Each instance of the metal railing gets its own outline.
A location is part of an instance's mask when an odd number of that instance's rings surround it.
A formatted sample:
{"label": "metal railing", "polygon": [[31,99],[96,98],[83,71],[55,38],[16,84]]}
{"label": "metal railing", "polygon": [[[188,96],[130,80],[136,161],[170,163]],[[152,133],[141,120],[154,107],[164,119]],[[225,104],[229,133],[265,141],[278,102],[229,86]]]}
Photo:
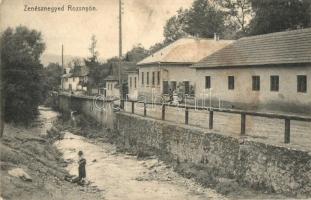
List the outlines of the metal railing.
{"label": "metal railing", "polygon": [[[184,123],[189,125],[189,110],[202,110],[209,111],[209,129],[213,129],[214,119],[214,112],[218,112],[236,114],[241,116],[240,124],[241,123],[240,135],[246,135],[246,117],[249,116],[265,117],[266,118],[280,119],[284,120],[284,125],[285,129],[284,134],[284,143],[290,143],[290,139],[291,127],[290,129],[291,120],[309,122],[311,122],[311,117],[303,116],[291,115],[271,113],[267,113],[250,111],[231,109],[219,108],[207,107],[203,107],[188,105],[176,105],[164,103],[152,103],[137,101],[130,100],[126,100],[126,102],[131,102],[131,113],[135,114],[135,103],[143,103],[143,116],[146,117],[147,115],[147,105],[160,105],[162,109],[161,110],[161,119],[165,121],[166,111],[166,107],[170,107],[185,108],[185,116]],[[121,100],[121,107],[124,108],[124,104],[125,100]]]}

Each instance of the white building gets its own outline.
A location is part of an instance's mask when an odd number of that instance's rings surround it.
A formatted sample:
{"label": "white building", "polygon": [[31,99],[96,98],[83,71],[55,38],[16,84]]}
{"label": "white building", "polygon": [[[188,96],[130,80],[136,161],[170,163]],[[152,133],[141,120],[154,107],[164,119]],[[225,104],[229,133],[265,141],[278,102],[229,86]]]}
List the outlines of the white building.
{"label": "white building", "polygon": [[112,75],[110,75],[104,79],[106,82],[106,97],[110,99],[119,99],[120,97],[119,82],[117,78]]}
{"label": "white building", "polygon": [[88,80],[88,76],[89,72],[87,68],[88,67],[82,66],[81,67],[77,67],[77,69],[71,70],[72,71],[63,75],[61,80],[62,90],[72,92],[83,92],[87,91],[87,87],[86,87]]}
{"label": "white building", "polygon": [[232,43],[234,41],[228,40],[209,39],[189,38],[183,38],[176,41],[153,54],[144,59],[137,64],[139,68],[139,74],[138,95],[143,96],[148,99],[153,99],[157,101],[162,96],[172,91],[176,91],[180,92],[184,95],[194,96],[195,92],[196,74],[195,69],[190,67],[191,65],[196,63],[202,59],[218,50],[223,48]]}
{"label": "white building", "polygon": [[137,100],[138,96],[138,86],[139,82],[138,77],[138,72],[136,71],[129,71],[128,74],[128,98],[132,100]]}
{"label": "white building", "polygon": [[205,58],[198,63],[192,66],[196,71],[196,95],[197,99],[208,101],[210,91],[213,101],[218,103],[220,100],[222,106],[246,109],[262,109],[277,110],[295,112],[307,112],[311,113],[311,28],[306,29],[268,34],[250,37],[245,37]]}

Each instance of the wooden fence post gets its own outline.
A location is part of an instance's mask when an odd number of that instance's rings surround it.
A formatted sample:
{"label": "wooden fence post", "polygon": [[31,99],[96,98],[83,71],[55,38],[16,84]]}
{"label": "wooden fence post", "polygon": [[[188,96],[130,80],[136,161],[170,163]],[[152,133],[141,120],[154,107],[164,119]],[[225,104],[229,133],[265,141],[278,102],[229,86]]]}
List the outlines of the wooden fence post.
{"label": "wooden fence post", "polygon": [[244,135],[245,135],[246,120],[246,114],[245,113],[241,113],[241,133],[239,134]]}
{"label": "wooden fence post", "polygon": [[185,110],[185,124],[188,124],[189,120],[189,111],[187,107]]}
{"label": "wooden fence post", "polygon": [[285,132],[284,139],[284,143],[290,143],[290,119],[285,119]]}
{"label": "wooden fence post", "polygon": [[209,112],[209,129],[213,129],[213,112],[211,109]]}
{"label": "wooden fence post", "polygon": [[134,103],[136,102],[132,101],[132,113],[134,113],[134,106],[135,104]]}
{"label": "wooden fence post", "polygon": [[146,117],[147,110],[146,109],[146,103],[144,101],[144,116]]}
{"label": "wooden fence post", "polygon": [[165,120],[165,104],[162,104],[162,120]]}

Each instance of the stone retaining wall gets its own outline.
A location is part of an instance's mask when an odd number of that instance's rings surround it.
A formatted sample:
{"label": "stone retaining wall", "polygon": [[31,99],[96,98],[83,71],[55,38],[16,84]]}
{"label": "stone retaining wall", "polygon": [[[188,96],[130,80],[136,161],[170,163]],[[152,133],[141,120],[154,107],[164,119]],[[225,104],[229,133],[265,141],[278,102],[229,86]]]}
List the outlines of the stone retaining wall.
{"label": "stone retaining wall", "polygon": [[236,179],[241,185],[247,185],[257,189],[262,189],[290,195],[303,194],[311,197],[311,155],[309,152],[255,142],[245,138],[233,137],[223,135],[205,131],[207,130],[179,124],[143,117],[126,113],[116,113],[116,121],[119,131],[123,138],[125,147],[142,151],[150,149],[164,159],[179,163],[190,163],[199,166],[206,166],[206,173],[213,173],[220,177]]}

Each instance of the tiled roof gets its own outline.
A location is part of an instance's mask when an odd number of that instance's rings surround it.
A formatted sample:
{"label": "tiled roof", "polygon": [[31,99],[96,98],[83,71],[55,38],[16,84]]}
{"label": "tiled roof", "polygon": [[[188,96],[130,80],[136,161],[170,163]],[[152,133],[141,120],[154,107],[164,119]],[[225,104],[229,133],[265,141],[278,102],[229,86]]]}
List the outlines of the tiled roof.
{"label": "tiled roof", "polygon": [[203,58],[209,55],[233,42],[232,40],[220,40],[216,41],[213,39],[186,38],[185,38],[182,38],[165,47],[155,53],[140,61],[137,65],[145,65],[157,63],[176,63],[191,64],[195,63],[199,61]]}
{"label": "tiled roof", "polygon": [[253,66],[273,64],[286,64],[311,63],[311,28],[275,33],[242,38],[230,45],[201,60],[200,62],[192,66],[196,68],[221,67],[248,66],[252,65]]}

